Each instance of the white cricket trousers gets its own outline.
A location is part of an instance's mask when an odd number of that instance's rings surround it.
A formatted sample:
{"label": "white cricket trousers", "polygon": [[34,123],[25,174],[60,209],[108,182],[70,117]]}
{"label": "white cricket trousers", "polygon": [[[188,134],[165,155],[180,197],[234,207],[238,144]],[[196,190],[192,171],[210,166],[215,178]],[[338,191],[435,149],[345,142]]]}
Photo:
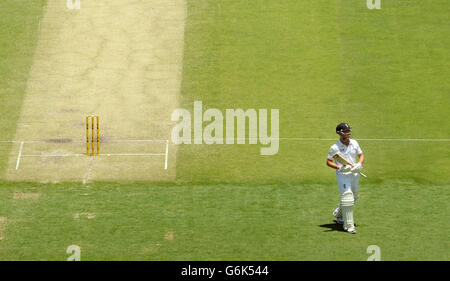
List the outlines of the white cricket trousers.
{"label": "white cricket trousers", "polygon": [[340,195],[342,196],[345,191],[350,190],[353,192],[355,198],[359,197],[358,196],[358,191],[360,175],[359,173],[354,173],[346,174],[346,175],[339,172],[336,173],[336,174]]}

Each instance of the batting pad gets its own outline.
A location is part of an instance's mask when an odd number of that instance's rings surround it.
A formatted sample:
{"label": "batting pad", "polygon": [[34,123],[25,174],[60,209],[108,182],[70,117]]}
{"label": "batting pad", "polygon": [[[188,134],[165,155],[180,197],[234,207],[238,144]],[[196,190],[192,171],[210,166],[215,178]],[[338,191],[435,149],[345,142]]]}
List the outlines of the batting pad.
{"label": "batting pad", "polygon": [[348,191],[344,192],[341,199],[342,212],[344,224],[344,229],[346,230],[354,226],[353,214],[354,198],[352,191],[348,190]]}

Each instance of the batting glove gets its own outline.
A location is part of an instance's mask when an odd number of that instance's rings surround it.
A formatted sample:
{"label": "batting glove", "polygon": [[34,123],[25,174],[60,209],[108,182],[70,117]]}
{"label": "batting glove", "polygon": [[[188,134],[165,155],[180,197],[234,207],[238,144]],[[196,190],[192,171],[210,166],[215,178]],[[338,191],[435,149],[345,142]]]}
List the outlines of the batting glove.
{"label": "batting glove", "polygon": [[339,169],[339,172],[344,173],[352,172],[350,171],[352,170],[351,166],[347,165],[343,166]]}
{"label": "batting glove", "polygon": [[359,173],[362,169],[362,167],[361,163],[357,163],[351,170],[351,172],[355,173]]}

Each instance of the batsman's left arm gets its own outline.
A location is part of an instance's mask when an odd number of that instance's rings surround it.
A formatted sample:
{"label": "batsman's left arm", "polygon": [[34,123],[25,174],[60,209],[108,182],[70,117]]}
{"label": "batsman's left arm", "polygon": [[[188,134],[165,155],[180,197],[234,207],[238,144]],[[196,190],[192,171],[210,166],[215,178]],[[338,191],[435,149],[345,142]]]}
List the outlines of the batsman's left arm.
{"label": "batsman's left arm", "polygon": [[359,154],[358,155],[358,163],[360,163],[362,165],[364,163],[365,159],[365,157],[363,153]]}

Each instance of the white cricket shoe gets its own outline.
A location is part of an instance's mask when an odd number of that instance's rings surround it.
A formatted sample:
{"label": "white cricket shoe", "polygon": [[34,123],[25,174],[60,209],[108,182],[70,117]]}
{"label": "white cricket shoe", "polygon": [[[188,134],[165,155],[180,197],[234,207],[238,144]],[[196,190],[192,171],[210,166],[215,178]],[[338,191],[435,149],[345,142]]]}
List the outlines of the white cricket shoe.
{"label": "white cricket shoe", "polygon": [[346,230],[348,233],[352,234],[356,234],[357,233],[355,228],[356,227],[352,226]]}

